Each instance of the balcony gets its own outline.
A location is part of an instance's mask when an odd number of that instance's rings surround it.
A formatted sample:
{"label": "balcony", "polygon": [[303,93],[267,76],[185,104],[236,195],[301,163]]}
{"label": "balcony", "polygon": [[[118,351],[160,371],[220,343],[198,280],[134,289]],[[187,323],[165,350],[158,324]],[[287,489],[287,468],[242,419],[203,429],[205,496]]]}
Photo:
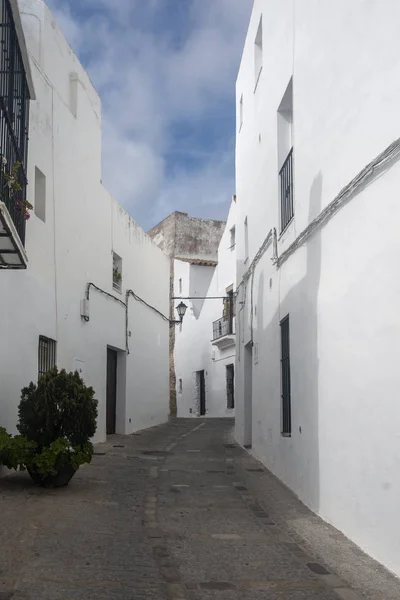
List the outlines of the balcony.
{"label": "balcony", "polygon": [[234,328],[234,320],[232,315],[227,315],[229,316],[219,319],[213,323],[213,339],[211,343],[216,346],[220,349],[225,349],[234,346],[236,342]]}
{"label": "balcony", "polygon": [[26,268],[27,258],[24,247],[25,239],[26,221],[29,217],[32,208],[27,201],[26,196],[27,183],[26,172],[28,141],[29,109],[30,93],[12,10],[9,0],[3,0],[0,5],[0,45],[1,49],[0,58],[0,269],[21,269]]}
{"label": "balcony", "polygon": [[27,256],[24,248],[25,232],[25,219],[20,217],[16,208],[9,211],[5,202],[0,199],[0,269],[24,269],[27,265]]}

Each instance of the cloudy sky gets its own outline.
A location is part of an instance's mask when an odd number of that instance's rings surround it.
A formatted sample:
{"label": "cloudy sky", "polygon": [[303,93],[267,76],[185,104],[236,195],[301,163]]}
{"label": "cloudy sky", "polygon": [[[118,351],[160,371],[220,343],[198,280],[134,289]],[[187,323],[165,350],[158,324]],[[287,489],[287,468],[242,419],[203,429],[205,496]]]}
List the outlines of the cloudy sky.
{"label": "cloudy sky", "polygon": [[88,71],[103,100],[103,180],[107,188],[144,228],[148,229],[174,210],[181,210],[200,217],[225,218],[234,187],[235,83],[253,0],[47,0],[66,36]]}

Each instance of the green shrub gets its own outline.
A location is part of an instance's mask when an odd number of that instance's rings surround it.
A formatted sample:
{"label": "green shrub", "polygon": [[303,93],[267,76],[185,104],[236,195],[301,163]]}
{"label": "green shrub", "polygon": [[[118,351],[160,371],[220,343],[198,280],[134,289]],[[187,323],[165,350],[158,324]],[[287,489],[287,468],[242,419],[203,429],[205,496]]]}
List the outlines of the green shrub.
{"label": "green shrub", "polygon": [[80,447],[87,443],[96,432],[97,410],[97,402],[94,398],[94,389],[86,386],[78,373],[68,373],[64,370],[59,371],[56,367],[42,377],[37,385],[32,383],[22,390],[19,408],[19,422],[17,426],[20,434],[37,443],[39,449],[47,447],[60,438],[66,438],[72,447]]}
{"label": "green shrub", "polygon": [[7,433],[6,429],[0,427],[0,463],[10,469],[24,469],[32,463],[37,443],[29,441],[25,436],[16,436],[14,437]]}
{"label": "green shrub", "polygon": [[82,463],[90,463],[93,455],[93,445],[89,442],[79,447],[71,448],[67,438],[59,438],[48,447],[43,449],[41,453],[36,454],[32,465],[43,478],[49,475],[55,475],[59,469],[66,465],[70,464],[76,471]]}
{"label": "green shrub", "polygon": [[62,467],[70,465],[76,470],[83,464],[91,461],[93,453],[93,446],[90,441],[96,430],[97,412],[97,401],[94,397],[94,389],[86,386],[77,372],[71,373],[54,368],[41,378],[37,386],[32,383],[22,390],[19,408],[19,421],[17,428],[21,435],[12,437],[4,428],[0,428],[0,463],[12,469],[27,469],[36,473],[43,478],[56,474]]}

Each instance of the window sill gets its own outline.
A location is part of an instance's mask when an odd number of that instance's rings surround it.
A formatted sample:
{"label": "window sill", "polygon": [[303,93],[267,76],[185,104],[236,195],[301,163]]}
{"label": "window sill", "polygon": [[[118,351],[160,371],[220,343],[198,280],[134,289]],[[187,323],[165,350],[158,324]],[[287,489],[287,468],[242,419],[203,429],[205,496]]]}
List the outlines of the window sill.
{"label": "window sill", "polygon": [[256,92],[260,79],[263,68],[262,66],[261,66],[258,74],[256,80],[255,84],[254,91],[253,93],[257,93]]}
{"label": "window sill", "polygon": [[292,436],[292,434],[290,433],[281,433],[281,437],[284,438],[291,438]]}
{"label": "window sill", "polygon": [[113,283],[113,290],[121,294],[122,296],[122,286],[120,285],[116,285],[118,284]]}

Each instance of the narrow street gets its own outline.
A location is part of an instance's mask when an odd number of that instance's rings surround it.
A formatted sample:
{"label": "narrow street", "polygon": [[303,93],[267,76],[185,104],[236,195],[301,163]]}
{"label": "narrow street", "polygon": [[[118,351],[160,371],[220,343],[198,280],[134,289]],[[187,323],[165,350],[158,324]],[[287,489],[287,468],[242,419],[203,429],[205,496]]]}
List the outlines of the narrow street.
{"label": "narrow street", "polygon": [[246,452],[233,443],[232,432],[233,422],[229,420],[176,420],[170,423],[129,437],[114,436],[98,447],[92,465],[82,467],[67,489],[45,490],[33,486],[27,474],[14,474],[0,482],[0,600],[179,600],[359,600],[394,600],[400,597],[399,581],[366,556],[338,532],[311,513],[282,485]]}

